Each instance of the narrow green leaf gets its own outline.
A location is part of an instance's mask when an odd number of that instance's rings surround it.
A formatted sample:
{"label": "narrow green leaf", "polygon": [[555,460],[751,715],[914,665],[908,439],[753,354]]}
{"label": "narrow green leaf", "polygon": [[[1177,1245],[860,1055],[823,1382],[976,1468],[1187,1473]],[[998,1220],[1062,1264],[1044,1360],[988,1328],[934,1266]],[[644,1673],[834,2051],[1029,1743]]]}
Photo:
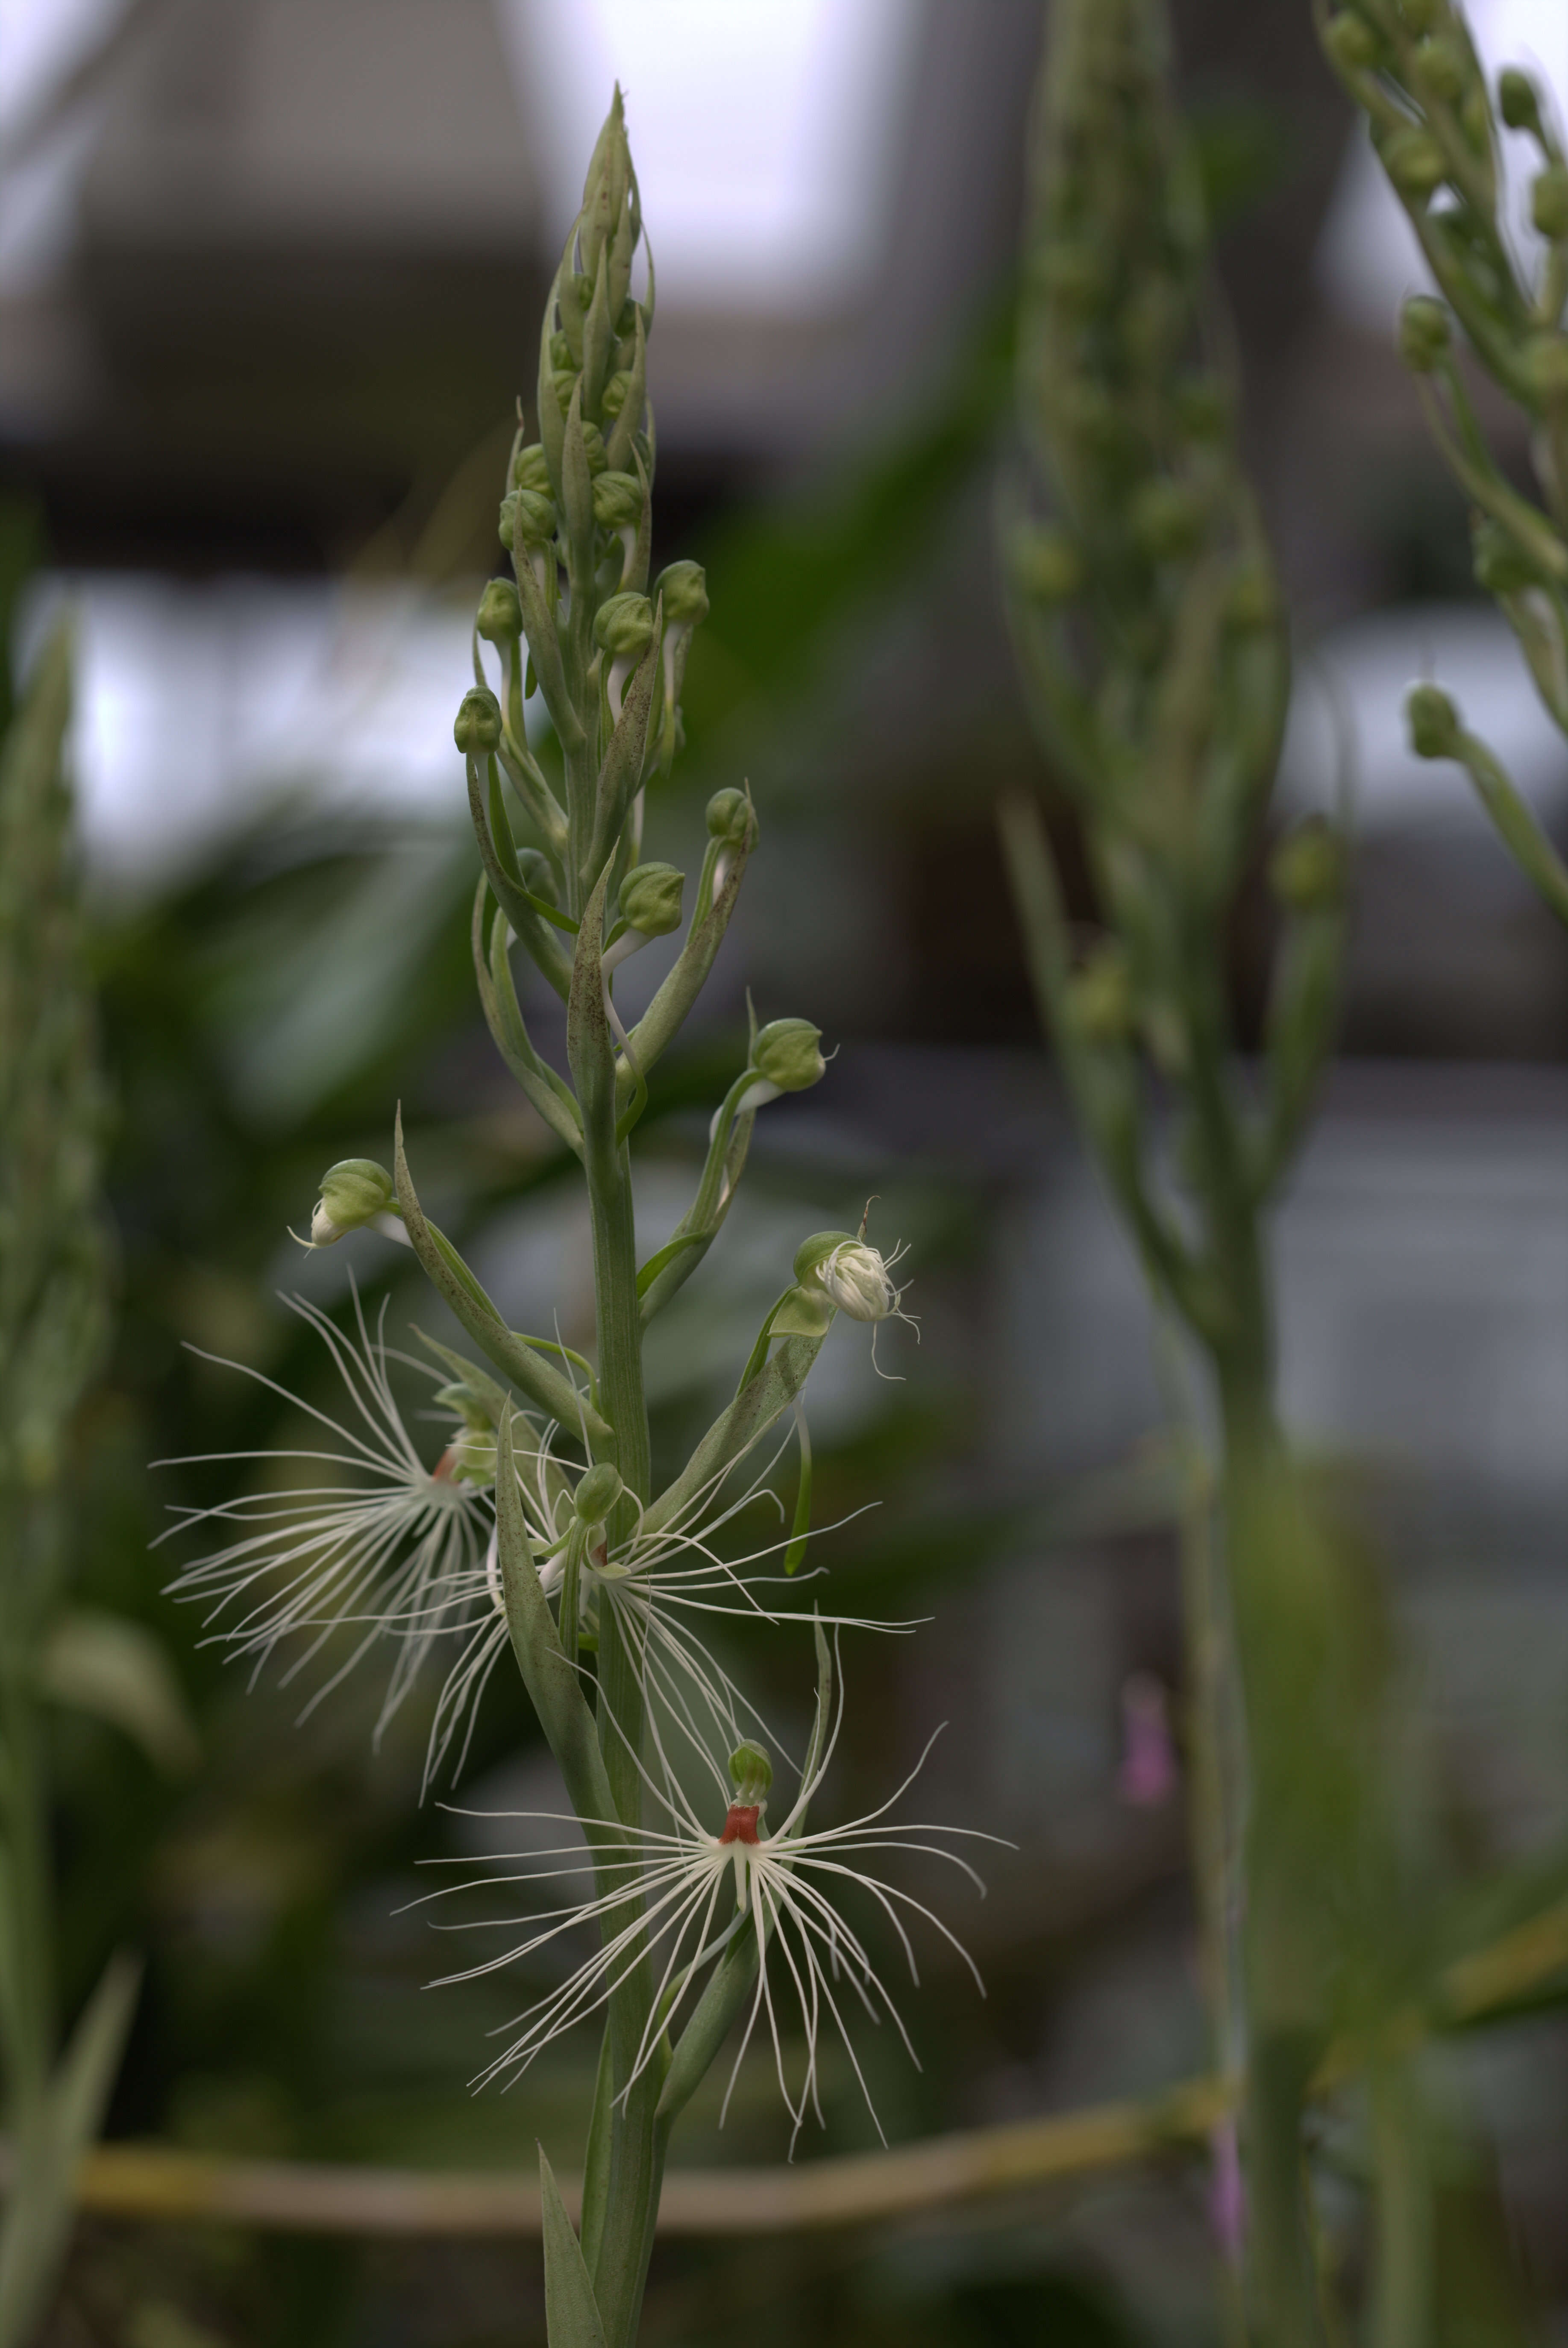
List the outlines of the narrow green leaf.
{"label": "narrow green leaf", "polygon": [[75,2178],[79,2159],[98,2133],[121,2057],[139,1984],[140,1965],[123,1952],[112,1958],[81,2017],[53,2079],[36,2126],[15,2145],[15,2171],[0,2227],[0,2348],[29,2348],[55,2288],[71,2230]]}
{"label": "narrow green leaf", "polygon": [[38,1659],[39,1685],[44,1695],[106,1720],[132,1738],[159,1769],[171,1777],[191,1773],[201,1758],[200,1742],[182,1689],[162,1643],[141,1624],[98,1609],[77,1607],[66,1612],[51,1629]]}
{"label": "narrow green leaf", "polygon": [[789,1544],[785,1554],[784,1570],[786,1576],[793,1576],[805,1557],[810,1524],[812,1484],[812,1454],[808,1425],[802,1403],[798,1395],[794,1405],[799,1452],[799,1479]]}
{"label": "narrow green leaf", "polygon": [[614,2121],[614,2044],[611,2025],[607,2021],[602,2038],[583,2173],[581,2228],[582,2252],[591,2272],[596,2269],[603,2241],[607,2209]]}
{"label": "narrow green leaf", "polygon": [[541,2146],[540,2159],[548,2348],[606,2348],[605,2334],[581,2246],[565,2210],[551,2165]]}

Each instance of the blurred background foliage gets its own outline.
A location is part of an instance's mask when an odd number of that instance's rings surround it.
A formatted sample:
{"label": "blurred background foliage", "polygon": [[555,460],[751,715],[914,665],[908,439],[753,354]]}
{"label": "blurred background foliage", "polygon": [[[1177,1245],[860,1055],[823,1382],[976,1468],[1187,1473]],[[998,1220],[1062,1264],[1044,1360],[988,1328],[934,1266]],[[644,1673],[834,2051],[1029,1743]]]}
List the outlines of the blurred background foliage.
{"label": "blurred background foliage", "polygon": [[[738,1064],[743,968],[764,1016],[803,1014],[842,1044],[829,1082],[760,1119],[751,1169],[721,1246],[650,1348],[656,1440],[670,1459],[712,1415],[799,1235],[856,1220],[909,1241],[919,1347],[896,1329],[873,1375],[861,1333],[838,1329],[817,1376],[819,1556],[835,1609],[932,1618],[909,1645],[852,1639],[852,1735],[837,1790],[843,1813],[951,1723],[926,1770],[922,1815],[965,1819],[1016,1840],[959,1921],[988,1982],[984,2005],[937,1952],[905,2003],[920,2071],[872,2046],[878,2106],[892,2138],[1152,2091],[1202,2064],[1181,1804],[1128,1801],[1121,1787],[1123,1694],[1134,1673],[1176,1687],[1180,1646],[1175,1491],[1137,1273],[1072,1141],[1006,908],[990,810],[999,788],[1039,778],[1014,685],[991,564],[992,477],[1007,398],[1026,104],[1042,24],[1036,0],[757,9],[758,53],[705,17],[717,120],[758,60],[842,144],[863,133],[829,222],[738,289],[690,214],[748,188],[789,145],[754,123],[753,152],[687,153],[694,198],[657,155],[670,84],[633,9],[260,0],[66,10],[31,83],[1,91],[12,136],[0,212],[0,470],[25,648],[62,592],[81,623],[78,737],[104,1056],[114,1100],[108,1187],[119,1254],[111,1364],[81,1415],[73,1541],[81,1595],[145,1623],[172,1656],[200,1729],[200,1768],[170,1780],[108,1730],[76,1715],[54,1722],[65,2005],[129,1941],[148,1957],[110,2125],[197,2150],[438,2167],[576,2158],[592,2047],[565,2047],[506,2096],[469,2096],[486,2032],[526,2001],[513,1976],[428,1993],[449,1952],[408,1904],[421,1860],[508,1847],[478,1813],[537,1807],[549,1785],[521,1694],[498,1675],[459,1786],[419,1807],[418,1707],[373,1750],[368,1673],[303,1718],[312,1683],[253,1688],[161,1593],[170,1507],[215,1503],[242,1472],[225,1457],[295,1438],[280,1389],[333,1407],[320,1344],[278,1300],[346,1305],[349,1266],[395,1334],[438,1315],[399,1251],[370,1237],[304,1257],[285,1234],[304,1228],[321,1170],[337,1158],[385,1156],[401,1097],[423,1189],[494,1292],[579,1343],[587,1312],[585,1238],[544,1129],[511,1097],[471,991],[466,911],[475,871],[449,718],[464,684],[512,400],[569,211],[575,74],[599,109],[617,67],[656,245],[670,191],[652,387],[661,427],[656,564],[707,563],[712,615],[692,652],[686,757],[649,813],[651,850],[692,867],[710,789],[748,777],[762,835],[706,1025],[659,1070],[650,1119],[645,1229],[673,1226],[717,1089]],[[1279,1231],[1285,1414],[1334,1476],[1374,1569],[1387,1578],[1413,1734],[1435,1753],[1444,1879],[1500,1927],[1554,1885],[1568,1829],[1568,949],[1456,789],[1421,769],[1417,790],[1383,710],[1427,660],[1469,664],[1459,682],[1484,732],[1524,741],[1522,778],[1559,829],[1568,801],[1470,590],[1461,514],[1386,346],[1393,296],[1367,289],[1378,221],[1305,10],[1194,0],[1175,11],[1243,376],[1250,451],[1296,618],[1302,664],[1284,777],[1285,805],[1322,803],[1336,785],[1331,706],[1348,709],[1360,750],[1357,922],[1343,1062]],[[757,2243],[671,2244],[655,2260],[646,2338],[1013,2348],[1013,2343],[1202,2343],[1220,2337],[1204,2167],[1191,2157],[902,2226]],[[132,2348],[479,2347],[529,2336],[542,2302],[529,2246],[294,2241],[234,2230],[83,2224],[52,2339]],[[1480,2136],[1457,2136],[1441,2199],[1454,2338],[1549,2337],[1568,2319],[1568,2028],[1548,1980],[1507,2028],[1444,2053]],[[678,2149],[688,2162],[782,2158],[788,2134],[763,2065],[750,2062],[721,2141],[716,2089]],[[1243,1035],[1255,1032],[1271,917],[1260,888],[1243,907],[1231,959]],[[783,1633],[752,1644],[751,1667],[787,1720],[801,1700],[803,1651]],[[822,2149],[865,2147],[852,2081],[830,2072]],[[1336,2256],[1354,2280],[1355,2196],[1329,2197]],[[1355,2116],[1329,2116],[1324,2154],[1353,2182]]]}

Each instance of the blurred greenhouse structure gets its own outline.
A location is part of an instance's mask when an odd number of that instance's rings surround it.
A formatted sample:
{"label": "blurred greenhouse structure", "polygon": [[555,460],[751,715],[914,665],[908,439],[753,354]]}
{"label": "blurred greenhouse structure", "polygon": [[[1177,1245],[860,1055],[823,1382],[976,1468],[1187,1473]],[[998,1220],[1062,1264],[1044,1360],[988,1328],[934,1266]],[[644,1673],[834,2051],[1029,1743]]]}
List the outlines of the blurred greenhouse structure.
{"label": "blurred greenhouse structure", "polygon": [[[1039,773],[994,575],[1031,88],[1050,0],[5,0],[0,7],[0,488],[17,665],[72,612],[78,647],[73,763],[113,1097],[108,1189],[119,1252],[119,1339],[88,1407],[76,1539],[82,1585],[157,1632],[187,1691],[202,1760],[168,1776],[88,1722],[58,1731],[63,2004],[73,2011],[122,1943],[146,1953],[110,2138],[194,2154],[436,2170],[526,2168],[537,2137],[576,2126],[593,2051],[569,2041],[510,2095],[468,2096],[506,1985],[421,1986],[442,1964],[415,1898],[428,1859],[508,1848],[486,1813],[534,1802],[543,1751],[490,1703],[463,1780],[416,1812],[424,1727],[404,1715],[371,1752],[371,1692],[311,1715],[274,1672],[249,1691],[168,1599],[174,1508],[221,1499],[222,1466],[145,1463],[253,1451],[281,1438],[276,1394],[212,1357],[320,1401],[309,1338],[276,1299],[346,1306],[351,1272],[391,1327],[428,1309],[405,1252],[373,1236],[302,1254],[323,1166],[387,1155],[394,1102],[427,1135],[423,1178],[494,1296],[577,1344],[593,1333],[587,1229],[544,1125],[506,1086],[472,1004],[467,911],[477,869],[450,721],[468,678],[475,589],[492,568],[498,486],[586,149],[617,74],[625,92],[658,272],[660,532],[707,568],[659,851],[695,867],[705,798],[748,779],[767,842],[699,1020],[649,1112],[655,1247],[674,1229],[700,1160],[714,1072],[758,1014],[810,1014],[841,1048],[827,1080],[758,1126],[748,1189],[726,1230],[733,1326],[677,1306],[649,1347],[655,1442],[676,1448],[713,1416],[779,1283],[778,1262],[817,1225],[905,1240],[919,1344],[880,1333],[879,1375],[843,1329],[812,1388],[824,1585],[842,1610],[932,1620],[845,1652],[860,1703],[844,1801],[949,1723],[927,1768],[924,1814],[979,1821],[1016,1843],[965,1921],[989,1996],[938,1958],[913,2024],[923,2069],[875,2047],[879,2111],[894,2143],[1149,2096],[1205,2061],[1181,1789],[1130,1799],[1128,1704],[1181,1672],[1178,1504],[1160,1332],[1042,1045],[995,836],[997,795]],[[1245,435],[1295,623],[1295,692],[1279,784],[1289,813],[1355,798],[1355,932],[1339,1052],[1278,1230],[1283,1404],[1385,1580],[1442,1835],[1479,1861],[1568,1852],[1568,939],[1511,863],[1457,772],[1408,756],[1398,705],[1422,675],[1453,685],[1568,845],[1568,767],[1490,604],[1477,598],[1464,512],[1421,427],[1389,323],[1418,280],[1320,55],[1306,0],[1178,0],[1182,93],[1194,124],[1245,390]],[[1215,2343],[1207,2179],[1176,2155],[853,2228],[671,2243],[655,2253],[648,2343]],[[84,2218],[50,2348],[447,2348],[533,2337],[537,2243]],[[1534,2327],[1494,2335],[1568,2342],[1568,1962],[1506,2027],[1444,2058],[1483,2123],[1456,2155],[1450,2220],[1480,2262],[1513,2245]],[[698,2106],[684,2158],[773,2168],[789,2148],[766,2075]],[[1489,58],[1525,50],[1568,110],[1568,16],[1551,0],[1471,11]],[[1259,866],[1229,942],[1243,1042],[1256,1046],[1274,918]],[[825,2073],[824,2137],[799,2163],[876,2142],[850,2078]],[[656,945],[624,974],[639,1010],[668,963]],[[438,1148],[436,1119],[459,1121],[463,1165]]]}

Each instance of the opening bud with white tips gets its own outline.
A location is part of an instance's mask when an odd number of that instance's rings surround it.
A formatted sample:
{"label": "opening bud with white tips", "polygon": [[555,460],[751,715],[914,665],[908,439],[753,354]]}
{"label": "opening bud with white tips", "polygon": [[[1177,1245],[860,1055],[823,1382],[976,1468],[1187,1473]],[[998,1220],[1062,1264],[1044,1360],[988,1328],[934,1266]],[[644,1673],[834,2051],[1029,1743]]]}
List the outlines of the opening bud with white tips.
{"label": "opening bud with white tips", "polygon": [[876,1324],[897,1313],[903,1291],[892,1281],[889,1260],[862,1238],[838,1231],[814,1234],[798,1250],[794,1265],[796,1280],[809,1292],[814,1285],[824,1291],[834,1305],[853,1320]]}
{"label": "opening bud with white tips", "polygon": [[676,740],[677,716],[687,654],[695,629],[707,614],[709,606],[703,567],[688,559],[666,566],[655,582],[654,592],[662,602],[665,627],[662,653],[663,711],[660,727],[660,764],[666,774],[673,760]]}
{"label": "opening bud with white tips", "polygon": [[394,1197],[393,1177],[377,1162],[359,1158],[336,1162],[322,1179],[321,1194],[313,1214],[309,1243],[315,1248],[332,1244],[351,1231],[372,1225],[389,1213]]}

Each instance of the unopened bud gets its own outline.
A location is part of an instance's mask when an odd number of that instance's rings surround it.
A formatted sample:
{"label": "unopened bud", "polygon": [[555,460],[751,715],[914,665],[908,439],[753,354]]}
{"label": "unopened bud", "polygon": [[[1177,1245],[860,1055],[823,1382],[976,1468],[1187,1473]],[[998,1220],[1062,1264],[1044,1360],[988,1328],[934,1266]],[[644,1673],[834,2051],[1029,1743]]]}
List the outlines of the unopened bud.
{"label": "unopened bud", "polygon": [[1067,602],[1079,591],[1083,582],[1083,567],[1077,549],[1064,531],[1047,526],[1036,525],[1020,529],[1014,538],[1011,551],[1013,575],[1020,592],[1031,600],[1047,605]]}
{"label": "unopened bud", "polygon": [[672,626],[694,627],[707,616],[709,606],[703,567],[691,560],[683,560],[666,566],[654,584],[655,597],[662,597],[665,622]]}
{"label": "unopened bud", "polygon": [[1130,969],[1120,947],[1109,941],[1097,946],[1070,981],[1068,1000],[1072,1020],[1087,1042],[1102,1046],[1117,1046],[1129,1042],[1135,1029],[1136,1002]]}
{"label": "unopened bud", "polygon": [[1443,303],[1429,295],[1415,295],[1406,301],[1400,313],[1398,330],[1399,353],[1404,362],[1413,372],[1429,373],[1435,368],[1450,344],[1450,316]]}
{"label": "unopened bud", "polygon": [[1440,147],[1431,135],[1412,127],[1399,129],[1388,137],[1382,148],[1382,160],[1389,178],[1399,193],[1412,202],[1425,202],[1445,180],[1448,168]]}
{"label": "unopened bud", "polygon": [[458,748],[466,755],[478,755],[494,751],[500,745],[502,736],[501,713],[495,695],[484,687],[474,687],[464,695],[454,726],[454,738]]}
{"label": "unopened bud", "polygon": [[719,790],[708,801],[706,812],[707,828],[711,837],[727,847],[739,848],[753,839],[757,821],[752,803],[744,790],[731,787]]}
{"label": "unopened bud", "polygon": [[1365,20],[1348,9],[1344,9],[1330,21],[1324,33],[1324,42],[1332,62],[1343,72],[1363,71],[1372,67],[1377,61],[1379,46],[1376,35]]}
{"label": "unopened bud", "polygon": [[814,1085],[824,1076],[826,1064],[820,1048],[820,1030],[805,1019],[787,1018],[769,1023],[758,1032],[752,1047],[749,1063],[762,1079],[781,1093],[799,1091]]}
{"label": "unopened bud", "polygon": [[1509,129],[1540,135],[1542,128],[1539,97],[1533,82],[1528,75],[1517,67],[1506,67],[1498,77],[1498,103],[1502,120]]}
{"label": "unopened bud", "polygon": [[1470,75],[1465,53],[1449,36],[1440,35],[1422,39],[1416,48],[1414,61],[1417,73],[1433,96],[1449,104],[1456,102],[1464,91]]}
{"label": "unopened bud", "polygon": [[552,905],[559,902],[559,893],[554,871],[548,858],[540,850],[524,848],[518,850],[518,860],[524,884],[531,894]]}
{"label": "unopened bud", "polygon": [[621,1498],[624,1487],[619,1472],[611,1462],[600,1462],[589,1468],[579,1480],[574,1496],[575,1511],[580,1521],[591,1528],[603,1523]]}
{"label": "unopened bud", "polygon": [[1555,242],[1568,240],[1568,165],[1554,160],[1533,180],[1532,190],[1532,216],[1534,226],[1542,235]]}
{"label": "unopened bud", "polygon": [[520,449],[512,462],[509,485],[511,489],[527,490],[546,495],[551,494],[551,484],[547,462],[542,446],[537,443]]}
{"label": "unopened bud", "polygon": [[480,599],[476,618],[478,634],[492,644],[515,642],[521,633],[521,606],[516,588],[510,580],[492,579],[487,585]]}
{"label": "unopened bud", "polygon": [[1345,883],[1345,843],[1324,817],[1310,817],[1277,848],[1271,861],[1269,875],[1274,892],[1280,901],[1295,911],[1328,911],[1342,900]]}
{"label": "unopened bud", "polygon": [[1541,572],[1505,528],[1488,518],[1475,524],[1472,534],[1474,572],[1478,583],[1493,595],[1515,594],[1541,582]]}
{"label": "unopened bud", "polygon": [[882,1252],[858,1237],[842,1231],[813,1234],[797,1251],[794,1266],[796,1280],[809,1291],[814,1284],[823,1290],[833,1304],[852,1319],[864,1323],[879,1323],[896,1312],[902,1292],[895,1284]]}
{"label": "unopened bud", "polygon": [[1525,354],[1525,365],[1529,382],[1536,396],[1544,402],[1554,403],[1568,397],[1568,338],[1559,334],[1542,334],[1533,338]]}
{"label": "unopened bud", "polygon": [[608,457],[602,431],[596,423],[585,418],[583,422],[583,432],[590,475],[595,479],[608,469]]}
{"label": "unopened bud", "polygon": [[562,376],[574,379],[578,364],[569,336],[562,331],[557,330],[550,336],[550,351],[551,364],[558,380]]}
{"label": "unopened bud", "polygon": [[1401,0],[1400,13],[1409,32],[1418,36],[1429,33],[1438,23],[1442,10],[1443,0]]}
{"label": "unopened bud", "polygon": [[636,527],[641,519],[644,500],[642,487],[634,475],[609,469],[593,480],[592,493],[595,522],[602,528],[615,530]]}
{"label": "unopened bud", "polygon": [[654,624],[653,608],[647,597],[629,591],[608,598],[600,607],[595,618],[593,634],[598,645],[615,661],[640,659],[651,641]]}
{"label": "unopened bud", "polygon": [[1428,683],[1412,687],[1407,697],[1406,713],[1411,748],[1417,757],[1430,759],[1456,757],[1460,729],[1460,715],[1450,697],[1439,688]]}
{"label": "unopened bud", "polygon": [[601,401],[602,412],[613,422],[621,417],[632,382],[631,370],[622,368],[611,376],[605,383]]}
{"label": "unopened bud", "polygon": [[555,534],[557,520],[553,500],[542,491],[526,489],[511,491],[501,502],[497,530],[502,544],[512,551],[547,547]]}
{"label": "unopened bud", "polygon": [[322,1178],[320,1197],[313,1214],[310,1237],[312,1246],[330,1245],[349,1231],[365,1227],[389,1210],[394,1196],[393,1178],[377,1162],[360,1158],[336,1162]]}
{"label": "unopened bud", "polygon": [[734,1790],[734,1802],[743,1807],[760,1807],[769,1794],[773,1779],[770,1759],[765,1749],[748,1739],[737,1746],[728,1758],[728,1772]]}
{"label": "unopened bud", "polygon": [[655,861],[640,865],[628,873],[621,884],[619,893],[620,910],[631,929],[651,937],[665,935],[680,926],[685,876],[670,864]]}

